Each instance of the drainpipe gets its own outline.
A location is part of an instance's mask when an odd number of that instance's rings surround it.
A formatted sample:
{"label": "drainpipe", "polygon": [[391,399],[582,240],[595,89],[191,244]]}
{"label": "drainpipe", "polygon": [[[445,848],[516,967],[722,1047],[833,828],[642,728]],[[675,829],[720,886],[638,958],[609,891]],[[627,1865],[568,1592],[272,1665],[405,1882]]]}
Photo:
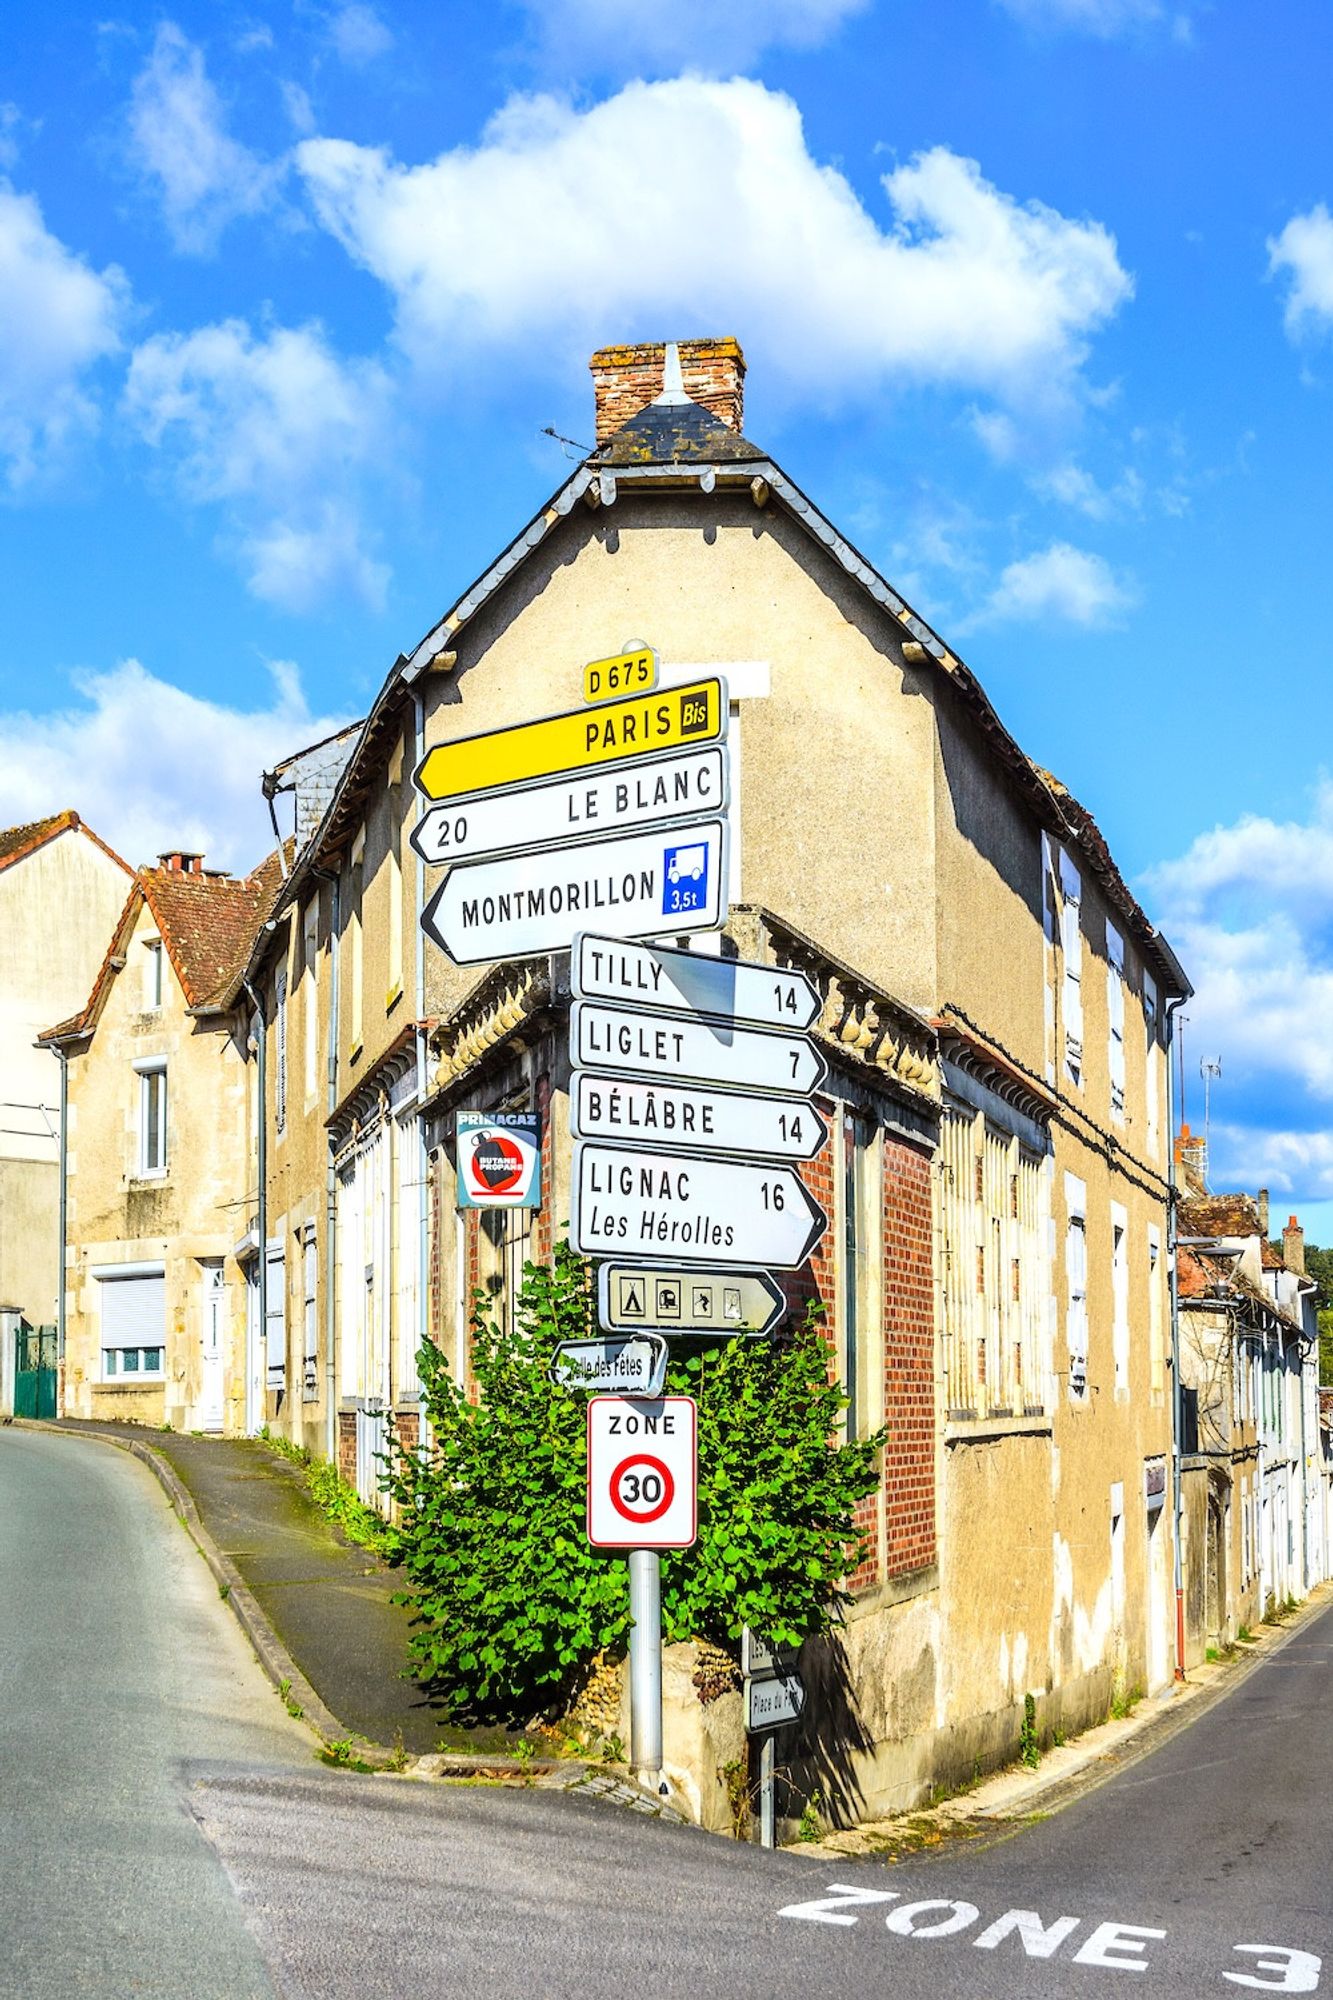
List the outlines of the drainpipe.
{"label": "drainpipe", "polygon": [[1182,995],[1167,1004],[1164,1011],[1167,1029],[1168,1081],[1168,1220],[1167,1246],[1169,1283],[1172,1397],[1173,1573],[1176,1627],[1176,1682],[1185,1680],[1185,1624],[1182,1540],[1182,1457],[1183,1401],[1180,1360],[1180,1328],[1177,1260],[1177,1204],[1178,1198],[1175,1143],[1176,1121],[1173,1050],[1174,1038],[1174,1016],[1189,996]]}
{"label": "drainpipe", "polygon": [[[336,1250],[336,1175],[332,1130],[327,1139],[326,1183],[325,1278],[326,1376],[326,1450],[330,1464],[337,1465],[337,1419],[336,1396],[337,1381]],[[331,885],[330,922],[330,1008],[327,1044],[327,1109],[331,1119],[337,1107],[337,1056],[340,1027],[340,877],[338,873],[311,866],[311,874]]]}
{"label": "drainpipe", "polygon": [[[425,901],[425,863],[418,853],[415,862],[415,980],[417,1119],[417,1151],[419,1190],[419,1260],[417,1294],[418,1346],[426,1337],[429,1324],[429,1162],[422,1109],[427,1095],[427,1034],[425,1024],[425,934],[421,919]],[[424,729],[424,700],[421,692],[414,690],[415,768],[419,768],[425,756]],[[419,1443],[425,1445],[425,1415],[419,1403]],[[426,806],[419,794],[415,803],[419,819]],[[421,1390],[414,1355],[413,1370]]]}
{"label": "drainpipe", "polygon": [[58,1376],[61,1392],[58,1414],[63,1417],[63,1366],[66,1350],[66,1264],[68,1233],[68,1155],[67,1132],[68,1110],[68,1056],[65,1048],[57,1046],[55,1052],[60,1063],[59,1133],[59,1260],[56,1302],[57,1308],[57,1358],[60,1369]]}
{"label": "drainpipe", "polygon": [[[242,983],[258,1021],[257,1042],[257,1211],[256,1225],[259,1241],[258,1314],[259,1322],[258,1338],[264,1361],[264,1379],[267,1384],[268,1261],[267,1256],[267,1183],[266,1024],[262,1001],[247,977]],[[253,1355],[247,1353],[246,1401],[248,1428],[252,1433],[259,1428],[260,1411],[250,1409],[255,1372]]]}

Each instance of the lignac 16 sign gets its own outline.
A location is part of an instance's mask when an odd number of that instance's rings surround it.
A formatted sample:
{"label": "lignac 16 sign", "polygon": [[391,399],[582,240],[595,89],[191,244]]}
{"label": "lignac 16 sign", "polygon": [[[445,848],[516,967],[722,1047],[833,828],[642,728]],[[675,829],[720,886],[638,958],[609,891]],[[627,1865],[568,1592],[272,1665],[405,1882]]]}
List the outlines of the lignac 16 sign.
{"label": "lignac 16 sign", "polygon": [[540,1117],[534,1112],[458,1113],[456,1125],[456,1169],[457,1205],[461,1208],[538,1208],[541,1204],[540,1169],[541,1139]]}

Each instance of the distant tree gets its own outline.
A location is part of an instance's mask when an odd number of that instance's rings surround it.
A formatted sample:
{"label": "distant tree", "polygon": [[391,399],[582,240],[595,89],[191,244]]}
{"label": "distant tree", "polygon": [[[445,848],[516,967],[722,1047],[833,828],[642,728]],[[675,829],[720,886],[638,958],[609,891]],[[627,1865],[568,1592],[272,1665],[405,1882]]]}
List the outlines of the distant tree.
{"label": "distant tree", "polygon": [[1333,1309],[1333,1249],[1326,1249],[1308,1243],[1305,1247],[1305,1262],[1307,1275],[1315,1279],[1318,1287],[1316,1302],[1318,1309],[1322,1312]]}

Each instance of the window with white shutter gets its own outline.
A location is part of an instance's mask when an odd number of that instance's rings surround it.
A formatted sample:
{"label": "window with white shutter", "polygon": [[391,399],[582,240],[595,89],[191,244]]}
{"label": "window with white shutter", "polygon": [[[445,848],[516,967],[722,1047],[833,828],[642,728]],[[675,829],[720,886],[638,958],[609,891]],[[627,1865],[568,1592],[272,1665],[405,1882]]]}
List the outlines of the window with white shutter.
{"label": "window with white shutter", "polygon": [[288,1070],[287,1061],[287,972],[284,966],[276,973],[275,988],[275,1128],[279,1135],[285,1130],[287,1111]]}
{"label": "window with white shutter", "polygon": [[1158,991],[1155,979],[1145,971],[1143,982],[1143,999],[1145,1042],[1145,1104],[1147,1147],[1150,1158],[1157,1159],[1159,1149],[1158,1048]]}
{"label": "window with white shutter", "polygon": [[97,1279],[103,1381],[161,1380],[165,1373],[165,1271],[123,1277],[106,1275]]}
{"label": "window with white shutter", "polygon": [[1061,896],[1061,935],[1063,966],[1063,1025],[1065,1074],[1074,1084],[1081,1084],[1083,1079],[1083,1050],[1081,879],[1078,871],[1063,851],[1060,858]]}
{"label": "window with white shutter", "polygon": [[1065,1179],[1067,1219],[1066,1251],[1068,1375],[1071,1400],[1086,1401],[1088,1390],[1088,1351],[1086,1189],[1084,1182],[1067,1173]]}
{"label": "window with white shutter", "polygon": [[267,1379],[269,1388],[281,1388],[285,1386],[286,1360],[286,1319],[285,1258],[283,1252],[270,1250],[268,1254],[266,1281],[266,1344]]}
{"label": "window with white shutter", "polygon": [[1110,1106],[1113,1119],[1122,1123],[1125,1115],[1124,982],[1124,946],[1122,936],[1115,927],[1107,923],[1107,959],[1108,1059],[1110,1082]]}

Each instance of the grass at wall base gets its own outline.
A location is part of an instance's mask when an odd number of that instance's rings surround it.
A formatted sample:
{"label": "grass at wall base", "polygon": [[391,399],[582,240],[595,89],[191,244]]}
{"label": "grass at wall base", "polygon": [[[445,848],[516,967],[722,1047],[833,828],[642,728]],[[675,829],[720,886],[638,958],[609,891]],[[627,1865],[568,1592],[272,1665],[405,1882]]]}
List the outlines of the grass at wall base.
{"label": "grass at wall base", "polygon": [[[406,1576],[403,1599],[413,1611],[412,1670],[459,1722],[522,1723],[565,1712],[599,1653],[624,1653],[630,1630],[625,1556],[592,1550],[585,1537],[586,1397],[551,1385],[547,1371],[557,1342],[593,1336],[591,1266],[561,1242],[551,1268],[527,1264],[512,1334],[501,1335],[481,1294],[474,1301],[472,1368],[478,1397],[471,1401],[439,1350],[427,1343],[418,1363],[433,1442],[428,1454],[393,1451],[387,1484],[401,1512],[387,1551]],[[828,1349],[815,1312],[775,1340],[676,1345],[667,1390],[696,1397],[699,1417],[699,1534],[694,1548],[662,1555],[664,1640],[708,1639],[738,1657],[740,1627],[747,1622],[778,1643],[794,1643],[840,1617],[845,1581],[865,1554],[854,1520],[855,1504],[876,1486],[882,1434],[844,1444],[838,1435],[845,1397],[828,1379]]]}

